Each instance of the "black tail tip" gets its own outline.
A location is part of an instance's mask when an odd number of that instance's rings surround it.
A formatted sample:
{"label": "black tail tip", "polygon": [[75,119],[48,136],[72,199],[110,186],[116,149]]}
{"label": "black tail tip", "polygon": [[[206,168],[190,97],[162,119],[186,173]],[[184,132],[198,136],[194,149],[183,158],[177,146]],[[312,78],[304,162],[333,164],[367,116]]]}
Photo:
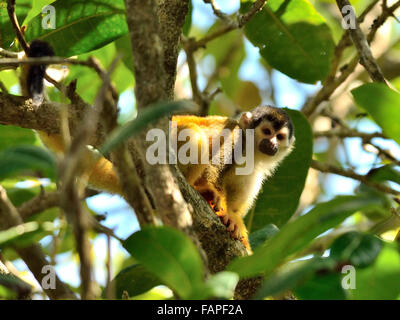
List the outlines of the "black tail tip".
{"label": "black tail tip", "polygon": [[41,40],[34,40],[30,43],[29,50],[29,57],[38,57],[53,56],[55,55],[54,51],[50,45],[46,42]]}

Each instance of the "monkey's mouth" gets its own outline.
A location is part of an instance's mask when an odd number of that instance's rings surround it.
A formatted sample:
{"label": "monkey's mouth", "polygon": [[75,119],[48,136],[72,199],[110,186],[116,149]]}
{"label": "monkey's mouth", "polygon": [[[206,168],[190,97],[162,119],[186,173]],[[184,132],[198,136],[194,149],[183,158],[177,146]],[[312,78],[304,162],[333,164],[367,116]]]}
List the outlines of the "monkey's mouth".
{"label": "monkey's mouth", "polygon": [[259,149],[261,152],[270,156],[274,156],[277,152],[278,151],[278,147],[277,144],[272,143],[269,139],[263,139],[260,143],[259,145]]}

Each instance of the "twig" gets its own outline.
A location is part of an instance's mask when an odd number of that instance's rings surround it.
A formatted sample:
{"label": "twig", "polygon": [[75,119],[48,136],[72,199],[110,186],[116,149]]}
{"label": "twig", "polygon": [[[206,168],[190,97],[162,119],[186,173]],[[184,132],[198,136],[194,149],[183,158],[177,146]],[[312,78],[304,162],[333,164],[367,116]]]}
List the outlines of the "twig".
{"label": "twig", "polygon": [[[351,38],[358,52],[360,58],[360,62],[364,67],[367,71],[373,81],[387,83],[382,73],[373,56],[370,48],[364,34],[360,28],[359,23],[356,18],[355,24],[355,28],[348,29]],[[350,6],[349,0],[336,0],[338,6],[341,13],[344,18],[345,14],[342,10],[344,6]]]}
{"label": "twig", "polygon": [[58,206],[59,204],[60,195],[59,192],[48,192],[50,193],[41,194],[28,201],[21,205],[18,209],[23,220],[27,219],[33,215],[44,211],[50,208]]}
{"label": "twig", "polygon": [[202,93],[200,90],[197,83],[197,79],[198,79],[196,63],[194,57],[194,38],[186,38],[182,35],[181,42],[185,52],[188,66],[192,92],[192,98],[196,104],[200,107],[200,115],[204,116],[208,115],[209,106],[211,102],[217,94],[221,92],[221,88],[217,88],[214,92],[210,94],[207,91],[207,87]]}
{"label": "twig", "polygon": [[29,46],[25,40],[20,27],[15,11],[16,0],[7,0],[7,9],[9,17],[19,42],[25,53],[29,53]]}
{"label": "twig", "polygon": [[231,31],[236,29],[241,28],[252,19],[257,12],[261,10],[268,0],[257,0],[252,6],[248,12],[244,14],[239,15],[236,23],[232,23],[225,25],[218,30],[211,34],[197,41],[193,45],[193,51],[203,47],[209,42]]}
{"label": "twig", "polygon": [[5,93],[9,92],[8,91],[3,82],[1,80],[0,83],[0,90]]}
{"label": "twig", "polygon": [[[49,264],[43,252],[38,244],[34,244],[30,246],[22,248],[18,247],[14,248],[26,264],[41,286],[42,284],[42,280],[45,275],[42,272],[43,267]],[[0,185],[0,229],[3,230],[15,226],[23,224],[23,221],[18,211],[8,198],[5,189]],[[55,288],[42,288],[51,299],[76,299],[75,295],[72,292],[56,275],[56,284]]]}
{"label": "twig", "polygon": [[230,23],[231,23],[231,21],[228,15],[224,14],[220,9],[217,4],[215,0],[204,0],[204,3],[206,3],[210,4],[212,8],[215,15],[225,22]]}
{"label": "twig", "polygon": [[[323,85],[321,89],[312,97],[314,98],[309,99],[302,109],[302,111],[308,118],[316,110],[320,103],[329,99],[329,98],[333,93],[348,77],[354,70],[358,64],[359,60],[359,55],[354,56],[349,63],[341,68],[341,74],[336,77],[334,75],[336,71],[334,67],[332,70],[330,76],[325,80]],[[389,8],[385,9],[383,8],[381,15],[375,20],[368,34],[367,39],[368,43],[372,42],[379,27],[383,25],[387,18],[393,15],[393,13],[400,5],[400,1],[398,1]],[[343,43],[340,41],[337,47],[342,45],[342,49],[336,51],[335,49],[335,54],[341,55],[343,51],[347,44]],[[334,58],[334,65],[339,63],[338,58]],[[369,6],[366,10],[371,8]]]}
{"label": "twig", "polygon": [[0,48],[0,56],[8,58],[16,58],[18,57],[18,53],[16,52],[9,51],[2,48]]}
{"label": "twig", "polygon": [[244,14],[239,16],[238,20],[239,24],[239,28],[241,28],[252,19],[253,16],[263,8],[267,1],[268,0],[257,0],[253,5],[248,12]]}
{"label": "twig", "polygon": [[86,148],[89,137],[95,133],[99,117],[102,112],[105,102],[110,80],[109,75],[115,68],[117,62],[117,58],[112,64],[109,73],[104,76],[104,82],[99,92],[95,102],[95,106],[91,109],[87,110],[87,114],[84,121],[78,131],[77,135],[73,140],[61,166],[60,174],[61,196],[61,205],[72,224],[76,240],[77,249],[81,263],[82,299],[94,299],[96,295],[94,291],[94,283],[92,279],[92,265],[90,255],[90,243],[88,239],[88,229],[90,225],[88,214],[81,205],[81,201],[84,189],[84,183],[76,186],[75,181],[75,177],[86,168],[85,161]]}
{"label": "twig", "polygon": [[335,130],[322,131],[314,132],[314,137],[318,138],[319,137],[325,137],[329,138],[334,137],[344,138],[351,137],[358,137],[363,139],[363,140],[367,139],[368,140],[378,137],[379,138],[385,138],[385,136],[381,133],[377,132],[373,133],[368,133],[360,132],[356,130],[348,130],[341,128],[339,129]]}
{"label": "twig", "polygon": [[107,235],[107,248],[106,267],[107,272],[106,285],[106,298],[110,300],[116,299],[115,298],[115,292],[112,280],[112,263],[111,244],[111,237]]}
{"label": "twig", "polygon": [[324,173],[331,173],[339,175],[357,180],[363,183],[380,191],[390,194],[396,195],[400,195],[400,192],[393,189],[383,184],[374,182],[369,180],[367,176],[363,175],[356,174],[356,173],[350,170],[343,169],[332,165],[323,163],[312,159],[311,167],[315,169]]}

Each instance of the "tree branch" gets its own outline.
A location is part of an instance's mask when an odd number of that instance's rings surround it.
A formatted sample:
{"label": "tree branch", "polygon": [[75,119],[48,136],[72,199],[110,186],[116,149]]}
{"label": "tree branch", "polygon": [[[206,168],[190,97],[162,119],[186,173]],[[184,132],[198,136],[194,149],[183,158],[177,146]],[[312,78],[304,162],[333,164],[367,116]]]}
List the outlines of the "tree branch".
{"label": "tree branch", "polygon": [[312,159],[311,167],[315,169],[324,173],[331,173],[357,180],[369,186],[385,193],[392,194],[397,196],[400,195],[400,192],[395,190],[391,188],[386,185],[374,182],[369,180],[367,176],[363,175],[356,174],[355,172],[341,168],[328,164],[323,163]]}
{"label": "tree branch", "polygon": [[[359,23],[356,18],[355,23],[355,28],[348,29],[351,38],[358,52],[360,58],[360,62],[364,67],[373,81],[387,83],[382,73],[373,56],[364,33],[360,29]],[[342,15],[345,19],[346,16],[342,9],[346,6],[350,6],[349,0],[336,0],[337,4]]]}
{"label": "tree branch", "polygon": [[[49,263],[46,258],[39,245],[35,244],[28,247],[20,248],[18,247],[14,248],[18,254],[24,261],[38,282],[42,285],[43,274],[42,271],[43,267],[49,265]],[[0,185],[0,229],[3,230],[15,226],[23,224],[23,221],[18,211],[8,198],[5,189]],[[76,299],[75,295],[72,292],[56,275],[56,285],[54,289],[50,289],[42,288],[51,299]]]}

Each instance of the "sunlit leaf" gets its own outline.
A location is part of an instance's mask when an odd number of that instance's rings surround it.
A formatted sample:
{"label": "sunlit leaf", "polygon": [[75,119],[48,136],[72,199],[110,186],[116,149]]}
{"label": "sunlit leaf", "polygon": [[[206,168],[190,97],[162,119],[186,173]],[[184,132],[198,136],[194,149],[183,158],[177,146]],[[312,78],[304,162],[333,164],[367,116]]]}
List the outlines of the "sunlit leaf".
{"label": "sunlit leaf", "polygon": [[2,150],[14,146],[21,144],[33,144],[36,140],[35,134],[32,130],[13,126],[6,126],[0,125],[0,150]]}
{"label": "sunlit leaf", "polygon": [[144,293],[156,286],[162,284],[159,278],[156,277],[153,273],[146,270],[141,264],[136,264],[131,266],[124,269],[116,276],[111,285],[115,287],[115,295],[117,299],[121,299],[124,291],[128,293],[130,297],[136,296],[140,294]]}
{"label": "sunlit leaf", "polygon": [[356,288],[348,291],[348,292],[352,299],[362,300],[365,299],[377,299],[382,300],[397,299],[400,294],[400,261],[399,246],[395,244],[388,244],[387,242],[384,246],[374,264],[373,264],[367,268],[361,269],[357,268],[355,274],[356,278],[355,280]]}
{"label": "sunlit leaf", "polygon": [[374,261],[379,254],[382,248],[382,240],[375,236],[370,234],[364,234],[357,232],[350,232],[341,236],[335,240],[331,247],[330,256],[333,259],[351,264],[356,267],[362,268],[367,266],[374,262]]}
{"label": "sunlit leaf", "polygon": [[269,224],[264,227],[250,234],[249,239],[251,247],[253,250],[263,244],[269,239],[271,238],[279,232],[279,229],[273,224]]}
{"label": "sunlit leaf", "polygon": [[26,37],[28,41],[39,39],[49,42],[55,50],[56,55],[68,57],[91,51],[107,44],[122,36],[128,32],[125,15],[125,8],[123,0],[98,0],[94,1],[76,0],[58,0],[51,4],[55,7],[56,17],[56,29],[44,29],[42,26],[43,16],[46,14],[41,14],[32,19],[27,26]]}
{"label": "sunlit leaf", "polygon": [[368,112],[374,120],[382,129],[385,135],[400,144],[400,94],[391,89],[384,84],[378,83],[367,83],[351,91],[357,104]]}
{"label": "sunlit leaf", "polygon": [[176,291],[181,298],[190,298],[202,284],[203,272],[203,267],[200,255],[196,248],[189,238],[180,231],[167,227],[159,227],[147,226],[135,233],[126,240],[123,244],[130,254],[148,270],[156,275],[165,284]]}
{"label": "sunlit leaf", "polygon": [[255,249],[253,255],[236,259],[228,266],[228,270],[236,272],[242,277],[248,277],[263,273],[267,275],[272,272],[288,257],[292,254],[304,248],[316,237],[331,228],[336,226],[342,222],[349,216],[358,211],[362,211],[363,209],[381,205],[380,199],[358,196],[340,196],[330,201],[317,204],[310,212],[289,223],[282,227],[280,232],[270,239],[266,244]]}
{"label": "sunlit leaf", "polygon": [[50,178],[55,178],[55,162],[54,158],[46,149],[29,145],[22,145],[20,146],[14,147],[6,149],[0,152],[0,180],[14,175],[23,171],[33,171],[38,170]]}
{"label": "sunlit leaf", "polygon": [[[308,0],[269,0],[263,10],[256,14],[251,21],[246,24],[245,29],[246,36],[255,46],[259,47],[261,56],[274,68],[297,80],[308,83],[314,83],[325,78],[328,75],[331,59],[333,55],[334,44],[329,27],[327,25],[323,16],[319,14]],[[253,0],[241,1],[241,11],[244,12],[248,11],[252,4]]]}

